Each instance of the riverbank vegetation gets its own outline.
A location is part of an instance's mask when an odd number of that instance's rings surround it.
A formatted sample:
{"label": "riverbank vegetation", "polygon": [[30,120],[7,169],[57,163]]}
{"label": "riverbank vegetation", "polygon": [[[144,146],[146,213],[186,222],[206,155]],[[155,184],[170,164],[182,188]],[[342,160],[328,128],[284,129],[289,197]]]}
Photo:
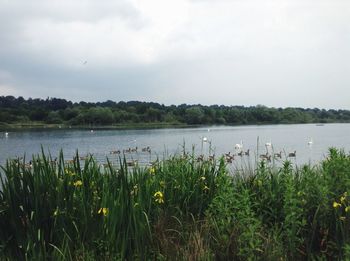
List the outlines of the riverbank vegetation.
{"label": "riverbank vegetation", "polygon": [[339,150],[331,149],[327,158],[317,166],[294,167],[287,161],[280,167],[270,165],[263,161],[254,168],[239,170],[228,173],[224,159],[199,159],[193,155],[183,154],[159,161],[149,166],[136,166],[129,170],[126,162],[121,159],[119,168],[110,164],[100,165],[91,156],[82,163],[77,154],[76,161],[64,162],[63,153],[56,161],[44,155],[34,157],[30,162],[18,159],[8,161],[1,171],[2,177],[0,195],[0,260],[125,260],[313,260],[345,260],[350,257],[350,156]]}
{"label": "riverbank vegetation", "polygon": [[247,107],[243,106],[232,106],[214,105],[210,106],[196,105],[188,105],[184,104],[176,106],[175,105],[167,106],[158,103],[133,101],[127,102],[118,102],[110,101],[93,103],[89,102],[83,102],[75,103],[62,99],[53,98],[41,99],[25,99],[21,97],[16,98],[12,96],[0,96],[0,127],[43,126],[86,126],[128,126],[145,127],[153,125],[157,127],[168,126],[173,126],[226,124],[231,125],[240,124],[271,124],[294,123],[320,123],[343,122],[350,122],[350,111],[346,110],[335,110],[292,108],[271,108],[261,105]]}

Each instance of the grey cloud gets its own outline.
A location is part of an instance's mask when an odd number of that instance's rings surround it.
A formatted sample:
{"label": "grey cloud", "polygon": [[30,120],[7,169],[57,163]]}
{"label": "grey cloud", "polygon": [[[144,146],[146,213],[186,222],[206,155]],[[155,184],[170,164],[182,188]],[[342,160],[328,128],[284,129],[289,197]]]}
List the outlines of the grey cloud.
{"label": "grey cloud", "polygon": [[[190,103],[241,105],[293,106],[349,109],[350,59],[350,2],[338,0],[322,0],[316,3],[310,0],[258,1],[225,1],[193,0],[188,2],[188,10],[180,10],[167,26],[153,24],[152,17],[146,17],[142,11],[128,1],[99,2],[95,1],[81,1],[77,4],[57,1],[1,1],[2,7],[0,11],[0,85],[12,86],[26,97],[41,97],[54,96],[74,100],[100,101],[108,99],[117,100],[146,100],[169,104]],[[77,55],[75,65],[71,66],[69,62],[80,46],[83,41],[69,45],[69,39],[62,39],[54,34],[28,36],[22,32],[27,22],[50,20],[47,31],[53,30],[57,24],[66,24],[59,30],[69,29],[73,21],[81,21],[93,26],[109,18],[116,18],[118,27],[121,23],[127,27],[123,33],[116,33],[106,40],[99,34],[93,34],[90,27],[83,28],[86,32],[80,37],[94,40],[81,58]],[[52,41],[45,42],[36,49],[31,49],[33,40],[46,41],[48,37],[53,37]],[[148,47],[154,52],[149,60],[140,56],[145,55]],[[110,49],[100,60],[105,47]],[[111,48],[120,42],[125,43],[116,48]],[[35,33],[37,28],[29,28]],[[105,30],[97,26],[96,30]],[[177,19],[182,20],[176,25]],[[86,59],[87,65],[82,64]]]}
{"label": "grey cloud", "polygon": [[91,23],[110,18],[119,18],[127,24],[130,28],[137,29],[141,28],[147,24],[147,20],[143,17],[140,12],[130,1],[125,0],[111,1],[113,0],[97,1],[91,0],[79,1],[57,0],[53,1],[37,0],[32,0],[30,1],[2,1],[0,12],[0,19],[4,27],[13,24],[20,24],[31,20],[46,19],[61,23],[66,22],[79,21]]}

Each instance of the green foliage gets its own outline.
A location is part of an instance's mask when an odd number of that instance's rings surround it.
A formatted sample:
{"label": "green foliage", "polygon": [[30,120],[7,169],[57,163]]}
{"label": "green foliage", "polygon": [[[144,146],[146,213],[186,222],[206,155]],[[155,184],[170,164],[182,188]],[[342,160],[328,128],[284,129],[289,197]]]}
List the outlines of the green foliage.
{"label": "green foliage", "polygon": [[[193,158],[183,159],[175,157],[148,168],[136,167],[128,170],[126,161],[121,159],[119,169],[113,168],[111,164],[101,167],[91,156],[84,162],[80,162],[78,153],[73,162],[65,163],[62,153],[57,162],[43,154],[32,159],[30,163],[17,159],[8,161],[4,167],[1,181],[0,204],[0,257],[19,257],[25,259],[42,260],[62,256],[74,259],[121,257],[121,259],[134,257],[139,258],[154,255],[156,249],[162,246],[162,232],[157,230],[160,224],[168,225],[168,221],[173,215],[180,223],[191,218],[203,218],[205,210],[215,192],[215,180],[219,171],[213,162],[198,162]],[[193,234],[188,234],[185,240],[193,240]],[[178,248],[187,244],[181,241]]]}
{"label": "green foliage", "polygon": [[103,166],[89,156],[83,163],[77,154],[73,161],[65,162],[62,153],[57,161],[43,154],[32,158],[31,163],[18,159],[8,160],[1,173],[0,208],[0,260],[20,259],[29,260],[117,260],[121,259],[198,260],[337,260],[349,258],[350,232],[350,156],[339,150],[332,148],[320,166],[310,166],[294,167],[287,161],[279,168],[261,163],[253,173],[228,173],[224,160],[199,160],[193,155],[185,154],[156,162],[152,166],[128,168],[125,160],[121,158],[118,168],[109,163]]}
{"label": "green foliage", "polygon": [[296,123],[335,122],[350,122],[350,111],[344,110],[329,110],[294,108],[271,108],[261,105],[248,107],[240,106],[223,106],[213,105],[209,106],[197,105],[186,105],[186,104],[166,106],[157,103],[132,101],[128,102],[115,102],[111,101],[92,103],[83,102],[75,103],[61,99],[54,98],[40,99],[34,99],[30,98],[26,100],[21,97],[16,98],[12,96],[0,96],[0,123],[23,123],[28,121],[35,122],[42,122],[52,124],[87,125],[92,126],[121,124],[129,124],[140,123],[147,124],[154,123],[183,124],[195,125],[204,124],[263,124]]}

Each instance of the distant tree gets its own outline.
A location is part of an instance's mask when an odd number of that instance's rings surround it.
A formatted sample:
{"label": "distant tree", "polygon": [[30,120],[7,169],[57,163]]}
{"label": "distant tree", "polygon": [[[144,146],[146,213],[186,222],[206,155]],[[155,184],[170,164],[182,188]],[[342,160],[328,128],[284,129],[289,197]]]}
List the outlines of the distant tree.
{"label": "distant tree", "polygon": [[35,108],[30,112],[30,116],[29,116],[32,121],[42,121],[46,120],[46,118],[49,112],[43,108],[38,107],[36,108]]}
{"label": "distant tree", "polygon": [[66,121],[68,121],[74,118],[78,115],[80,111],[79,112],[79,108],[66,108],[66,109],[62,111],[62,118]]}
{"label": "distant tree", "polygon": [[194,107],[187,108],[185,112],[185,119],[187,123],[192,124],[201,124],[204,116],[203,110],[198,106],[194,106]]}
{"label": "distant tree", "polygon": [[111,100],[96,103],[86,102],[73,103],[64,99],[54,98],[38,99],[40,98],[28,98],[9,96],[0,96],[0,123],[6,123],[35,121],[51,123],[65,122],[69,124],[92,125],[107,125],[117,123],[161,122],[193,124],[254,124],[261,123],[265,124],[276,123],[298,123],[321,122],[350,122],[350,110],[329,110],[314,108],[271,108],[261,105],[247,107],[241,106],[233,106],[213,105],[209,106],[197,105],[188,105],[186,104],[165,106],[159,103],[134,101],[125,102],[121,101],[117,103]]}
{"label": "distant tree", "polygon": [[58,111],[53,111],[49,112],[49,113],[46,118],[46,123],[53,124],[62,123],[62,120]]}
{"label": "distant tree", "polygon": [[147,120],[150,121],[161,121],[162,117],[162,111],[158,109],[150,107],[146,110]]}

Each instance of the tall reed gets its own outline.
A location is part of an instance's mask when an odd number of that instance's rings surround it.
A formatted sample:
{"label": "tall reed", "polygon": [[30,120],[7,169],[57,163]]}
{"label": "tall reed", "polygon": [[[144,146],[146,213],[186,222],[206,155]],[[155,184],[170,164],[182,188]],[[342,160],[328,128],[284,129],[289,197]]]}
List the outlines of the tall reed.
{"label": "tall reed", "polygon": [[117,168],[110,163],[102,167],[92,156],[80,162],[78,152],[73,161],[65,162],[62,151],[56,161],[43,153],[32,158],[30,164],[24,159],[8,160],[1,170],[0,211],[0,259],[39,260],[94,260],[127,259],[146,260],[150,259],[209,260],[293,260],[316,259],[347,259],[350,255],[350,156],[343,151],[331,148],[327,158],[318,166],[294,166],[286,160],[280,168],[262,161],[256,167],[230,172],[223,157],[215,160],[199,158],[192,154],[176,155],[147,166],[128,167],[126,160],[122,156]]}

